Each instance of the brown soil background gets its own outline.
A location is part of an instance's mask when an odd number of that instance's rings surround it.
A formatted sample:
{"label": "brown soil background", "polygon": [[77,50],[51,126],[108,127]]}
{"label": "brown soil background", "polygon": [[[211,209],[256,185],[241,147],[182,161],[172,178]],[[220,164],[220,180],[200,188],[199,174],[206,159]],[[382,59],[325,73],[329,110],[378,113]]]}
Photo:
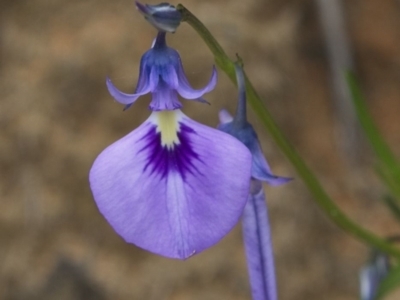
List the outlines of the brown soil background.
{"label": "brown soil background", "polygon": [[[135,11],[132,0],[65,0],[15,0],[0,2],[0,291],[0,299],[15,300],[136,299],[143,300],[250,299],[240,228],[236,228],[218,245],[184,262],[158,257],[126,243],[116,235],[97,210],[89,189],[87,175],[93,161],[103,148],[137,127],[148,115],[148,98],[141,100],[126,112],[109,96],[105,86],[105,78],[108,74],[119,88],[129,92],[136,83],[140,57],[149,47],[156,31]],[[344,155],[337,134],[338,123],[331,94],[327,56],[313,1],[263,0],[200,1],[188,0],[183,3],[205,23],[232,57],[237,52],[243,57],[248,75],[285,134],[304,158],[340,207],[355,220],[375,233],[386,235],[398,233],[398,225],[380,201],[385,190],[374,174],[372,154],[362,141],[354,159]],[[316,206],[301,180],[297,179],[286,186],[276,188],[266,187],[274,241],[280,298],[285,300],[334,299],[352,300],[358,298],[358,271],[368,255],[368,248],[337,228]],[[345,9],[348,32],[358,74],[369,106],[384,135],[398,156],[400,143],[400,1],[351,0],[346,2]],[[190,81],[198,88],[209,78],[213,62],[211,55],[199,38],[187,24],[183,24],[177,34],[169,37],[169,43],[180,51]],[[218,110],[223,107],[235,108],[236,90],[220,71],[217,89],[206,97],[212,106],[184,102],[184,113],[195,119],[216,127]],[[257,128],[266,154],[276,174],[297,177],[295,172],[250,111],[250,118]]]}

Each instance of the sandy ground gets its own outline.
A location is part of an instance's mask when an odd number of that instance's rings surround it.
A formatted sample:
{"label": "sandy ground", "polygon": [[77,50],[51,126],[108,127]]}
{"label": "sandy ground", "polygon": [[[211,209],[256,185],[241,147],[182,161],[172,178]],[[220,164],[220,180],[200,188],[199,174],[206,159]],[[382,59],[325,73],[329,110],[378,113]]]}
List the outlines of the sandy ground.
{"label": "sandy ground", "polygon": [[[126,91],[132,90],[136,83],[140,57],[149,47],[156,33],[135,10],[132,0],[66,0],[0,1],[0,204],[0,299],[15,300],[145,299],[149,300],[250,299],[240,226],[236,228],[218,245],[184,262],[157,257],[126,243],[116,235],[99,213],[91,196],[87,176],[92,162],[102,149],[135,128],[149,115],[147,96],[125,112],[109,95],[105,86],[105,76],[110,75],[117,86]],[[355,220],[376,233],[386,235],[398,233],[398,225],[380,201],[385,191],[374,174],[372,153],[361,140],[352,156],[343,153],[341,146],[347,137],[338,134],[338,117],[335,113],[329,76],[329,65],[313,1],[248,0],[204,1],[187,0],[183,3],[205,23],[232,57],[238,52],[243,58],[247,72],[277,122],[341,208]],[[317,207],[301,181],[297,179],[283,188],[266,187],[274,241],[280,298],[284,300],[336,299],[345,300],[357,299],[359,268],[367,258],[368,249],[333,225]],[[345,10],[350,42],[363,91],[373,114],[393,149],[399,156],[400,138],[400,5],[398,1],[347,1]],[[180,50],[190,81],[198,88],[208,80],[213,62],[210,53],[188,25],[183,24],[177,33],[169,38],[169,44]],[[207,96],[211,106],[185,102],[186,115],[212,126],[217,126],[217,111],[223,107],[233,110],[237,92],[221,72],[218,87]],[[296,178],[295,172],[250,112],[250,117],[258,130],[266,154],[275,173]]]}

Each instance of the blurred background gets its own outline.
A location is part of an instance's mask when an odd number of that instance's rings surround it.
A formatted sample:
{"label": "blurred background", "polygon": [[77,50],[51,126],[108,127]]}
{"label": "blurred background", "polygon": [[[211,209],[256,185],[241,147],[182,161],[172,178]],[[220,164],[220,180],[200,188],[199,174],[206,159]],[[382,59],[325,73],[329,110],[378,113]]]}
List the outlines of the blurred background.
{"label": "blurred background", "polygon": [[[249,287],[240,226],[236,228],[218,245],[186,261],[175,261],[153,255],[126,243],[116,235],[97,210],[88,185],[88,172],[96,156],[107,146],[135,128],[149,116],[148,98],[144,97],[127,111],[110,97],[104,84],[107,74],[122,91],[131,92],[136,84],[140,57],[150,46],[156,32],[135,9],[133,0],[28,0],[0,1],[0,299],[14,300],[81,299],[197,300],[250,299]],[[397,224],[381,202],[385,190],[375,175],[372,155],[357,127],[337,70],[339,65],[356,71],[373,116],[395,153],[400,156],[400,2],[393,0],[310,1],[286,0],[187,0],[181,2],[208,27],[232,58],[238,52],[244,60],[247,73],[276,121],[340,207],[356,221],[376,233],[385,236],[398,232]],[[301,181],[250,111],[251,121],[258,130],[265,152],[275,173],[296,179],[283,187],[266,187],[274,242],[280,299],[284,300],[337,299],[358,299],[358,272],[370,252],[366,247],[337,228],[317,207]],[[188,76],[193,86],[200,87],[208,81],[213,63],[212,56],[201,40],[187,24],[182,24],[177,33],[168,37],[168,43],[179,50]],[[184,102],[184,112],[192,118],[212,126],[217,126],[217,112],[224,107],[234,111],[237,91],[221,71],[216,90],[206,96],[211,105]],[[328,8],[335,3],[342,6]]]}

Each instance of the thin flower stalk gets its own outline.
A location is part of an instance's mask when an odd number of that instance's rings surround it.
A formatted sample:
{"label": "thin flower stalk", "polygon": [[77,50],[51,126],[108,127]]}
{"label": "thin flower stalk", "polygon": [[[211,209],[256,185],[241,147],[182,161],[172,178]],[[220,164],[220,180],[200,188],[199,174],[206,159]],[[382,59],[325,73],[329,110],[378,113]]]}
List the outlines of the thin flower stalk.
{"label": "thin flower stalk", "polygon": [[254,300],[277,300],[277,289],[272,241],[265,195],[261,182],[257,180],[253,180],[252,185],[252,189],[242,217],[243,231],[248,269],[251,285],[251,289]]}
{"label": "thin flower stalk", "polygon": [[290,178],[281,177],[273,175],[269,166],[263,154],[256,134],[251,124],[247,122],[246,111],[246,97],[244,76],[242,67],[237,64],[235,66],[237,81],[239,92],[239,99],[235,117],[233,118],[224,110],[220,112],[220,122],[219,129],[234,136],[244,144],[249,149],[252,154],[251,188],[242,219],[244,239],[248,269],[253,300],[277,300],[277,292],[272,244],[265,195],[262,185],[263,182],[273,185],[280,185],[288,182]]}

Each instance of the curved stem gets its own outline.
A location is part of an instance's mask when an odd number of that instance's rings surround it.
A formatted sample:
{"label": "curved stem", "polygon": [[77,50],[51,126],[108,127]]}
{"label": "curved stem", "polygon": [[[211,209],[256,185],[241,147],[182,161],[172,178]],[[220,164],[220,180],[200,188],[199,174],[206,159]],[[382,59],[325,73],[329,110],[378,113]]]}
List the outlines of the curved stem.
{"label": "curved stem", "polygon": [[238,84],[239,97],[237,107],[236,114],[234,120],[238,126],[244,126],[247,122],[246,99],[246,89],[244,77],[244,72],[242,67],[235,63],[236,81]]}

